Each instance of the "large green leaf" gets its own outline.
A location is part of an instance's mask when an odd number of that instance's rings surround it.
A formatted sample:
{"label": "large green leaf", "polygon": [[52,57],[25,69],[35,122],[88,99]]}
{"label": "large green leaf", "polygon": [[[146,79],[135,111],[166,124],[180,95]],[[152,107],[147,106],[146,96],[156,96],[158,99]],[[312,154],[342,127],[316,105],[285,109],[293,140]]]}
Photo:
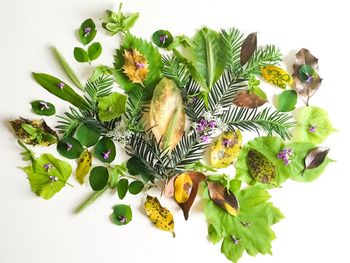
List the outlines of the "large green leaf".
{"label": "large green leaf", "polygon": [[118,117],[125,112],[126,106],[127,97],[125,95],[118,93],[115,92],[107,96],[101,97],[98,100],[98,110],[99,114],[98,114],[101,121],[109,121],[113,119]]}
{"label": "large green leaf", "polygon": [[226,49],[222,47],[224,46],[224,42],[222,36],[217,32],[207,28],[202,28],[195,36],[193,42],[194,44],[191,50],[193,60],[189,69],[194,79],[201,84],[202,87],[207,91],[209,91],[217,80],[219,79],[224,71],[226,63],[226,56],[227,58]]}
{"label": "large green leaf", "polygon": [[71,166],[66,162],[55,158],[52,154],[43,154],[33,162],[33,165],[23,168],[23,170],[27,173],[31,188],[32,191],[39,196],[45,199],[49,199],[58,192],[65,186],[67,181],[71,174],[72,170]]}

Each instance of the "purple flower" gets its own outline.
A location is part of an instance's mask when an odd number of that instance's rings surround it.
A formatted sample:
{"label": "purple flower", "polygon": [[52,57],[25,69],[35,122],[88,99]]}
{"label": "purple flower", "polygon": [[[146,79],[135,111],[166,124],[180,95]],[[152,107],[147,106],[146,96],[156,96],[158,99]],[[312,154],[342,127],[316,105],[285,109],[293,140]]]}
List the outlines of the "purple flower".
{"label": "purple flower", "polygon": [[202,142],[209,143],[210,141],[210,136],[206,135],[202,135],[201,137],[200,135],[200,138]]}
{"label": "purple flower", "polygon": [[73,145],[67,142],[66,141],[66,146],[67,146],[66,150],[69,151],[72,149]]}
{"label": "purple flower", "polygon": [[308,131],[312,133],[316,132],[316,127],[314,126],[310,126],[308,130],[310,130]]}
{"label": "purple flower", "polygon": [[307,73],[307,72],[305,73],[307,77],[307,80],[306,78],[305,82],[310,83],[314,80],[313,76]]}
{"label": "purple flower", "polygon": [[58,177],[56,176],[51,176],[53,175],[49,176],[49,178],[52,182],[57,181],[58,181]]}
{"label": "purple flower", "polygon": [[233,146],[233,141],[225,138],[222,140],[222,145],[227,148],[229,148]]}
{"label": "purple flower", "polygon": [[286,148],[284,149],[278,153],[277,158],[283,161],[284,165],[289,165],[291,161],[291,157],[293,156],[292,149],[290,148]]}
{"label": "purple flower", "polygon": [[110,148],[108,151],[102,153],[103,159],[106,160],[108,159],[111,152]]}
{"label": "purple flower", "polygon": [[208,125],[210,128],[215,128],[216,126],[216,122],[212,120],[212,121],[209,122]]}
{"label": "purple flower", "polygon": [[39,103],[41,106],[41,110],[48,109],[49,109],[49,107],[47,103],[42,101],[39,102]]}
{"label": "purple flower", "polygon": [[164,44],[166,40],[167,38],[168,40],[168,35],[162,35],[159,37],[159,42],[160,40],[161,44]]}
{"label": "purple flower", "polygon": [[125,216],[121,215],[117,217],[119,218],[118,219],[120,223],[125,224],[127,219]]}
{"label": "purple flower", "polygon": [[61,82],[59,83],[58,83],[57,87],[62,90],[64,88],[65,84]]}
{"label": "purple flower", "polygon": [[44,164],[43,166],[46,171],[48,171],[53,168],[52,164],[50,163],[46,163],[48,164]]}
{"label": "purple flower", "polygon": [[90,27],[86,27],[85,29],[84,27],[84,35],[85,37],[89,35],[91,33],[92,29]]}

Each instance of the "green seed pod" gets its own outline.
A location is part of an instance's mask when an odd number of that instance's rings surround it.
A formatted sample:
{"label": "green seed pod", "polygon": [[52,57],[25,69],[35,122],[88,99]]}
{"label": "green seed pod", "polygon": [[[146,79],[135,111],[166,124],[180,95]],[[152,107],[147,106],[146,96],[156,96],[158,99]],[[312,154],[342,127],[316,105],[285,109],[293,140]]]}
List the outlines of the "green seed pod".
{"label": "green seed pod", "polygon": [[274,180],[276,175],[275,172],[275,167],[273,163],[269,160],[262,154],[254,149],[250,149],[247,156],[247,165],[249,169],[250,175],[257,181],[261,183],[267,184],[271,183],[274,184]]}

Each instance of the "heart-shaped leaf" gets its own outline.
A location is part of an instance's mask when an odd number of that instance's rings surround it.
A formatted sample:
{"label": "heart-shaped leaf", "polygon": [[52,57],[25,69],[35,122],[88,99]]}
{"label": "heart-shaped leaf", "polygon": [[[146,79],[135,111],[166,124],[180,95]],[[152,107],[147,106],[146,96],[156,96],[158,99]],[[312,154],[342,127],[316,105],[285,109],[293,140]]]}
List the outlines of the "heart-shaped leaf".
{"label": "heart-shaped leaf", "polygon": [[240,56],[240,62],[241,66],[242,66],[247,63],[255,51],[257,47],[257,33],[255,32],[250,34],[249,34],[243,42],[241,49]]}
{"label": "heart-shaped leaf", "polygon": [[100,139],[96,145],[94,150],[94,154],[100,161],[108,163],[111,163],[114,159],[116,155],[116,151],[114,142],[110,139],[106,137]]}
{"label": "heart-shaped leaf", "polygon": [[132,219],[132,211],[130,207],[130,206],[121,204],[123,205],[117,205],[113,207],[113,212],[110,217],[112,222],[115,224],[120,226],[128,224]]}
{"label": "heart-shaped leaf", "polygon": [[99,191],[106,187],[108,183],[109,177],[109,173],[107,168],[102,166],[99,166],[95,167],[91,170],[89,178],[89,182],[91,187],[94,191]]}
{"label": "heart-shaped leaf", "polygon": [[33,112],[37,114],[37,115],[41,115],[50,116],[55,114],[56,113],[55,106],[51,103],[40,100],[36,100],[36,101],[31,102],[31,104]]}
{"label": "heart-shaped leaf", "polygon": [[84,150],[84,149],[78,140],[77,140],[72,137],[68,136],[69,137],[65,137],[60,140],[57,145],[57,151],[63,156],[70,159],[75,159],[79,157],[82,153]]}

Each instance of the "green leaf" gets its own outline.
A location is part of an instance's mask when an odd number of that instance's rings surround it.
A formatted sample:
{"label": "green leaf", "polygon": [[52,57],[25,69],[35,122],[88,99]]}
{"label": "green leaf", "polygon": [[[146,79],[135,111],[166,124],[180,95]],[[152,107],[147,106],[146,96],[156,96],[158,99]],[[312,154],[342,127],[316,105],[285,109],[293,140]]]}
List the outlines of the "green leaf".
{"label": "green leaf", "polygon": [[98,114],[101,121],[109,121],[118,117],[125,112],[126,108],[127,96],[124,95],[119,93],[113,92],[115,93],[110,94],[110,95],[98,98],[98,110],[99,114]]}
{"label": "green leaf", "polygon": [[57,144],[57,151],[63,156],[70,159],[75,159],[79,157],[84,150],[82,146],[79,141],[73,138],[68,136],[61,139]]}
{"label": "green leaf", "polygon": [[79,39],[83,45],[86,45],[90,43],[95,37],[97,32],[95,23],[94,23],[92,19],[86,19],[81,25],[78,32]]}
{"label": "green leaf", "polygon": [[208,92],[219,79],[224,71],[226,63],[226,50],[227,49],[223,48],[224,44],[222,36],[218,33],[212,30],[207,28],[203,28],[196,34],[193,41],[194,43],[193,47],[191,51],[193,58],[193,62],[189,69],[194,79]]}
{"label": "green leaf", "polygon": [[89,62],[89,57],[88,53],[84,49],[79,47],[75,47],[74,50],[73,54],[75,59],[77,59],[75,60],[81,63],[88,62]]}
{"label": "green leaf", "polygon": [[107,10],[107,15],[104,20],[102,24],[103,27],[113,35],[118,34],[116,33],[122,32],[126,34],[132,28],[136,22],[139,16],[139,13],[134,13],[129,15],[125,15],[121,12],[122,4],[123,3],[120,3],[118,12],[116,13],[110,10]]}
{"label": "green leaf", "polygon": [[152,41],[159,47],[166,48],[173,42],[173,38],[170,32],[166,30],[159,30],[155,32],[154,32],[152,36]]}
{"label": "green leaf", "polygon": [[306,106],[299,109],[296,113],[295,119],[297,123],[293,133],[293,141],[306,141],[314,143],[319,144],[325,141],[331,133],[335,131],[333,127],[330,119],[327,112],[323,109],[318,107],[310,106]]}
{"label": "green leaf", "polygon": [[276,107],[278,111],[282,112],[286,112],[293,111],[297,102],[298,95],[297,95],[296,91],[292,90],[286,90],[279,94],[277,99],[277,103]]}
{"label": "green leaf", "polygon": [[129,205],[118,205],[113,207],[113,212],[110,217],[112,222],[117,225],[119,225],[119,226],[128,224],[132,219],[132,211]]}
{"label": "green leaf", "polygon": [[77,107],[82,110],[88,110],[89,106],[85,100],[79,95],[67,84],[59,79],[47,74],[41,73],[33,73],[33,77],[37,82],[39,84],[45,89],[54,95],[64,100],[69,102],[73,105]]}
{"label": "green leaf", "polygon": [[142,162],[138,158],[134,157],[132,157],[127,161],[126,166],[128,170],[129,174],[133,175],[137,175],[141,174],[144,170],[144,166]]}
{"label": "green leaf", "polygon": [[121,176],[125,176],[127,172],[127,169],[125,163],[120,164],[122,165],[116,165],[111,169],[110,174],[109,186],[111,189],[115,189],[117,186],[119,179]]}
{"label": "green leaf", "polygon": [[101,55],[102,51],[102,47],[100,43],[101,42],[96,42],[94,43],[88,47],[87,53],[88,53],[89,60],[91,61],[95,60]]}
{"label": "green leaf", "polygon": [[100,139],[98,143],[96,145],[94,151],[95,156],[100,160],[103,162],[109,163],[113,161],[116,155],[116,151],[114,143],[112,140],[106,137],[105,137],[101,139]]}
{"label": "green leaf", "polygon": [[36,100],[36,101],[31,102],[31,104],[33,112],[39,115],[51,116],[52,115],[56,113],[56,111],[55,106],[51,103],[40,100]]}
{"label": "green leaf", "polygon": [[144,184],[140,181],[134,181],[130,183],[128,189],[131,194],[136,195],[142,191],[144,187]]}
{"label": "green leaf", "polygon": [[78,141],[83,145],[87,147],[90,147],[96,144],[101,136],[99,132],[91,128],[84,124],[81,124],[77,130],[75,135]]}
{"label": "green leaf", "polygon": [[22,169],[27,173],[31,188],[32,191],[39,196],[45,199],[49,199],[62,189],[66,184],[67,181],[71,174],[72,170],[71,166],[67,162],[57,159],[51,154],[44,154],[39,157],[34,161],[32,165]]}
{"label": "green leaf", "polygon": [[107,168],[102,166],[99,166],[95,167],[91,170],[89,178],[89,182],[91,187],[94,191],[99,191],[105,188],[108,183],[109,177],[109,173]]}
{"label": "green leaf", "polygon": [[129,30],[132,28],[138,19],[139,17],[139,13],[135,13],[133,14],[132,14],[126,17],[124,17],[123,26],[124,26],[124,30],[128,31]]}
{"label": "green leaf", "polygon": [[124,179],[120,179],[117,185],[117,189],[118,197],[121,199],[123,199],[125,196],[128,190],[128,186],[129,184],[127,179],[123,178]]}

